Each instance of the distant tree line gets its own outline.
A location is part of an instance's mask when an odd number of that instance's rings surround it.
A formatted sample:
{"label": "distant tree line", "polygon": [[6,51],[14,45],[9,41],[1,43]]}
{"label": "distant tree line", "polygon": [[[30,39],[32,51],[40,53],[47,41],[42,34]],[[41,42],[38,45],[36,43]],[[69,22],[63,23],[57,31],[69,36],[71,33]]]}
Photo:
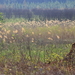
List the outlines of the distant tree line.
{"label": "distant tree line", "polygon": [[73,0],[1,0],[0,3],[5,3],[6,1],[6,3],[10,2],[14,2],[23,3],[24,1],[27,2],[31,3],[32,2],[36,3],[49,2],[56,2],[56,1],[60,2],[64,2],[65,3],[67,1],[75,1]]}
{"label": "distant tree line", "polygon": [[36,21],[41,20],[49,20],[53,19],[54,21],[54,19],[63,20],[61,19],[67,20],[67,19],[71,20],[75,20],[75,9],[61,9],[63,10],[55,9],[30,9],[32,10],[24,9],[0,9],[0,12],[4,13],[5,18],[13,18],[11,17],[18,18],[24,18],[30,20],[38,20]]}
{"label": "distant tree line", "polygon": [[0,3],[0,8],[3,7],[8,8],[12,8],[16,9],[14,8],[19,9],[32,9],[36,8],[47,9],[55,9],[53,8],[59,9],[64,8],[62,9],[67,8],[75,8],[75,0],[1,0]]}

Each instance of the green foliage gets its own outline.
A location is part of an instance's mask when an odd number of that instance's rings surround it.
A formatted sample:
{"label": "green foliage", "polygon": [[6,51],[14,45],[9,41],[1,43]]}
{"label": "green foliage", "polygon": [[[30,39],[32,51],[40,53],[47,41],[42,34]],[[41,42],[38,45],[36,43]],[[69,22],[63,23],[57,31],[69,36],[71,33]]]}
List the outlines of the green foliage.
{"label": "green foliage", "polygon": [[0,22],[3,23],[4,22],[3,18],[4,20],[3,13],[0,13]]}

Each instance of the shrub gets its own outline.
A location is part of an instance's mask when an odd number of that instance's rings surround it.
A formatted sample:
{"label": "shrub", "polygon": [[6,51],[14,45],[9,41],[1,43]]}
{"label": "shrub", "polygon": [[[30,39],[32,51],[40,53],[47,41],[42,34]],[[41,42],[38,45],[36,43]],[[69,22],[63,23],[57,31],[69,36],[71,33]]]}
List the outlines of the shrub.
{"label": "shrub", "polygon": [[3,15],[3,13],[0,13],[0,23],[4,22]]}

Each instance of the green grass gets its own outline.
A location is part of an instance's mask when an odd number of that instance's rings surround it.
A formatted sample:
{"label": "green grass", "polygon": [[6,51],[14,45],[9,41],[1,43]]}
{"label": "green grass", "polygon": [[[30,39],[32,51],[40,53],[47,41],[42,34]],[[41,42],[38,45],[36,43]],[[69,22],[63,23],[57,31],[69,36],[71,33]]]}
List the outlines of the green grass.
{"label": "green grass", "polygon": [[[39,62],[37,61],[46,62],[52,60],[58,59],[57,58],[57,57],[61,59],[62,59],[65,54],[66,56],[66,53],[68,53],[70,49],[70,45],[68,44],[60,44],[62,45],[58,44],[56,45],[52,44],[54,45],[43,46],[42,44],[42,46],[38,45],[40,46],[36,45],[36,46],[33,44],[29,45],[31,49],[30,50],[31,54],[29,54],[29,50],[27,49],[25,49],[27,48],[23,46],[22,48],[22,44],[20,47],[18,44],[18,46],[15,44],[9,44],[6,50],[6,47],[5,49],[1,51],[1,53],[0,57],[4,56],[5,57],[12,60],[16,61],[16,62],[20,60],[21,56],[21,52],[23,52],[25,58],[31,60],[32,57],[32,61]],[[35,60],[36,58],[36,61],[35,61]],[[30,57],[31,55],[31,58]]]}

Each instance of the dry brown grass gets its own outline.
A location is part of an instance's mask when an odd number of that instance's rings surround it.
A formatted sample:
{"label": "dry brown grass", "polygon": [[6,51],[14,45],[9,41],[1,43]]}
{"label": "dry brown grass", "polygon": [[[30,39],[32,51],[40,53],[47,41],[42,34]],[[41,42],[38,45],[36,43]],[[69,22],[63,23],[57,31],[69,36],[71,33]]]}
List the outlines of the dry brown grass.
{"label": "dry brown grass", "polygon": [[[73,25],[75,25],[75,21],[71,21],[69,20],[65,21],[61,21],[61,22],[57,20],[53,21],[54,20],[49,21],[45,21],[47,22],[39,21],[40,22],[34,21],[26,21],[13,23],[9,22],[11,23],[8,22],[4,23],[0,28],[1,28],[0,35],[0,37],[4,39],[4,41],[8,42],[12,41],[10,42],[16,41],[16,39],[17,38],[18,41],[20,36],[21,41],[22,39],[26,40],[26,37],[29,36],[29,38],[30,36],[32,43],[34,38],[34,42],[39,39],[41,38],[44,42],[51,41],[49,42],[54,41],[61,43],[62,39],[63,41],[67,41],[71,43],[74,41],[75,35],[74,33],[75,29],[74,31],[75,26]],[[15,38],[13,37],[17,37]],[[44,41],[45,40],[47,41]]]}

